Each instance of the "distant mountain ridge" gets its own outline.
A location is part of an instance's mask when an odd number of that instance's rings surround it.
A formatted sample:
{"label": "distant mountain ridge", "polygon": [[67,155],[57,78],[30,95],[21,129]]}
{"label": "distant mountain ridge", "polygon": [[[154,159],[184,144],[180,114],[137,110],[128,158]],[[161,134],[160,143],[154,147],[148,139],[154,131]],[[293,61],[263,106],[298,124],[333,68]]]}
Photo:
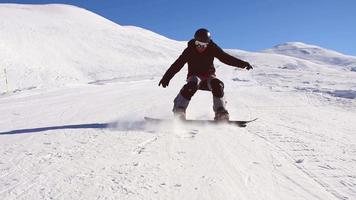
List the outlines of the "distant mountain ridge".
{"label": "distant mountain ridge", "polygon": [[322,48],[318,46],[306,44],[299,42],[290,42],[286,43],[277,45],[270,49],[264,50],[263,52],[279,54],[290,56],[298,58],[304,59],[320,64],[334,65],[346,67],[356,67],[355,65],[356,61],[356,57],[342,54],[333,50]]}

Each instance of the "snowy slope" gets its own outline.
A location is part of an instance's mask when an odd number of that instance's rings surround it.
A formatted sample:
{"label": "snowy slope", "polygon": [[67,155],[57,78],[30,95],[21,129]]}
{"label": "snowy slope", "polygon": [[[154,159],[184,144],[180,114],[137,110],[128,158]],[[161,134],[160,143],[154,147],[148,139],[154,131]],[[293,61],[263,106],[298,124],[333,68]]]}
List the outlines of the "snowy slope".
{"label": "snowy slope", "polygon": [[172,62],[171,58],[177,55],[184,44],[169,39],[149,31],[135,27],[118,25],[89,11],[68,5],[30,5],[0,4],[0,46],[1,50],[0,59],[1,90],[5,91],[4,69],[6,69],[8,81],[8,90],[12,91],[40,87],[49,87],[80,83],[84,83],[121,78],[131,78],[140,76],[148,78],[161,72],[162,67],[165,67]]}
{"label": "snowy slope", "polygon": [[[174,41],[140,28],[120,26],[88,11],[76,7],[64,5],[26,5],[0,4],[0,47],[5,50],[4,56],[0,54],[1,68],[5,65],[8,73],[10,89],[0,97],[0,199],[180,199],[301,200],[356,200],[356,100],[356,73],[345,69],[349,66],[331,64],[328,60],[328,54],[313,56],[292,55],[288,50],[276,52],[248,52],[240,50],[227,50],[233,55],[251,62],[255,69],[251,71],[241,70],[216,62],[218,77],[224,81],[228,109],[232,119],[247,119],[258,117],[257,121],[244,128],[224,125],[214,126],[187,126],[177,122],[159,125],[149,125],[143,120],[143,116],[171,117],[172,100],[184,83],[184,70],[173,78],[168,88],[164,89],[157,87],[160,77],[185,46],[185,43]],[[193,98],[187,111],[188,118],[208,119],[213,117],[211,93],[199,91]],[[15,89],[23,90],[29,87],[36,87],[36,89],[13,93]],[[54,90],[42,89],[63,86]],[[339,53],[339,59],[343,60],[345,56]]]}
{"label": "snowy slope", "polygon": [[[355,83],[356,73],[353,71],[347,70],[340,66],[325,64],[320,64],[318,60],[314,61],[309,58],[299,58],[283,55],[279,53],[275,54],[262,52],[251,53],[238,50],[227,50],[233,55],[250,61],[254,65],[258,67],[253,74],[258,84],[268,85],[272,90],[279,91],[297,91],[318,94],[326,97],[327,98],[331,96],[346,99],[356,99],[356,81]],[[356,66],[356,61],[351,64]]]}

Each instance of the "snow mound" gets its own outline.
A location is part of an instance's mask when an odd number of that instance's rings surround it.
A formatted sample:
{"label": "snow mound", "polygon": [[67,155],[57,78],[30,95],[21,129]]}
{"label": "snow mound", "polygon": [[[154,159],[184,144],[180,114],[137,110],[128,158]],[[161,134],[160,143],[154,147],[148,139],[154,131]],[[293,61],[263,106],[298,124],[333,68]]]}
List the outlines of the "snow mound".
{"label": "snow mound", "polygon": [[304,59],[318,64],[323,64],[332,65],[351,68],[350,66],[356,64],[356,57],[345,55],[335,51],[323,48],[313,45],[306,44],[299,42],[290,42],[278,45],[277,45],[270,49],[265,50],[262,52],[278,54]]}
{"label": "snow mound", "polygon": [[57,4],[40,5],[0,4],[0,47],[2,51],[0,55],[0,64],[1,90],[5,89],[4,76],[8,81],[8,90],[13,91],[31,88],[61,86],[71,84],[84,83],[122,78],[138,77],[142,79],[161,73],[172,61],[173,57],[177,56],[185,44],[180,42],[174,41],[152,32],[141,28],[130,26],[121,26],[87,10],[73,6]]}

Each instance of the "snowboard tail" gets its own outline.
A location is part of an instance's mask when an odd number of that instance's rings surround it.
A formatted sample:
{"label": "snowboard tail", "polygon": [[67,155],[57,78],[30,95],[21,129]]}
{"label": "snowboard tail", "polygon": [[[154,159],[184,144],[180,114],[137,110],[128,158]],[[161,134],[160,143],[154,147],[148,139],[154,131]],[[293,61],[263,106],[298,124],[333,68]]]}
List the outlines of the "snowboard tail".
{"label": "snowboard tail", "polygon": [[[248,120],[233,120],[223,121],[211,120],[193,119],[179,120],[182,122],[188,124],[229,124],[236,125],[240,127],[246,127],[248,123],[252,122],[257,120],[259,118],[254,118],[256,119]],[[164,119],[158,118],[144,117],[145,120],[149,122],[157,123],[172,122],[175,120],[173,119]]]}

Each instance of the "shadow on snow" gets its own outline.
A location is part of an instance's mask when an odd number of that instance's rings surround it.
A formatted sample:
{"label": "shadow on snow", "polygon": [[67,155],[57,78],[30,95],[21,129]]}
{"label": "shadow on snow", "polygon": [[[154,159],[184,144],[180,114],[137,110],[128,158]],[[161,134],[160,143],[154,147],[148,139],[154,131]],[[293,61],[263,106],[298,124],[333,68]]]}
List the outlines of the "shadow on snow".
{"label": "shadow on snow", "polygon": [[53,126],[35,128],[23,129],[13,130],[6,132],[0,132],[0,135],[21,134],[32,133],[48,131],[56,130],[77,129],[106,129],[122,131],[139,130],[143,130],[144,128],[144,121],[116,121],[118,122],[104,123],[99,123],[79,124],[73,125]]}

